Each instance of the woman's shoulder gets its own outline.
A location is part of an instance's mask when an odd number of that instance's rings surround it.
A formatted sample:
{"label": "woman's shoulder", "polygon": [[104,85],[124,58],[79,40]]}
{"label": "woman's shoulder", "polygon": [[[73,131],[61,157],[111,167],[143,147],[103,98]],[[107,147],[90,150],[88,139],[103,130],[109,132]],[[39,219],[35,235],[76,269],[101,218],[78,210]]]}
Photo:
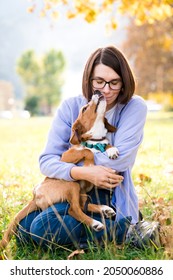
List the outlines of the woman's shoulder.
{"label": "woman's shoulder", "polygon": [[66,106],[73,109],[78,109],[76,108],[80,109],[83,105],[87,103],[87,101],[84,97],[83,95],[80,95],[76,96],[70,97],[66,99],[65,99],[61,102],[61,106],[65,106],[66,108]]}
{"label": "woman's shoulder", "polygon": [[133,111],[134,108],[140,110],[144,112],[147,112],[147,105],[145,101],[142,97],[138,95],[134,95],[127,104],[127,106],[126,107],[130,109],[130,107]]}
{"label": "woman's shoulder", "polygon": [[139,117],[143,116],[145,117],[147,113],[147,106],[145,101],[142,97],[138,95],[134,95],[127,104],[121,104],[117,107],[119,107],[120,114],[124,115],[126,118],[132,115],[133,116],[135,115]]}
{"label": "woman's shoulder", "polygon": [[147,107],[145,100],[143,99],[144,98],[138,95],[133,95],[133,96],[129,102],[130,103],[136,104],[140,104],[145,107]]}
{"label": "woman's shoulder", "polygon": [[61,119],[70,121],[70,123],[74,122],[78,115],[80,109],[83,105],[87,103],[86,99],[81,95],[77,95],[79,96],[70,97],[63,100],[61,102],[56,111],[55,115],[55,119]]}

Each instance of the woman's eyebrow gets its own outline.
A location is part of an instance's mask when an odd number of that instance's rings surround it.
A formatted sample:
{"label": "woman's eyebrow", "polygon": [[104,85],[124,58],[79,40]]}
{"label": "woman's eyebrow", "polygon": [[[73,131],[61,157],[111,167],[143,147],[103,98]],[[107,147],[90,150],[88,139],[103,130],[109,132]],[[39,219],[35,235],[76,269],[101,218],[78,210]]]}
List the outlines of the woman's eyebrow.
{"label": "woman's eyebrow", "polygon": [[[113,79],[112,79],[108,82],[113,81],[121,81],[121,78],[115,78]],[[104,78],[97,76],[93,78],[96,79],[100,79],[106,81]]]}

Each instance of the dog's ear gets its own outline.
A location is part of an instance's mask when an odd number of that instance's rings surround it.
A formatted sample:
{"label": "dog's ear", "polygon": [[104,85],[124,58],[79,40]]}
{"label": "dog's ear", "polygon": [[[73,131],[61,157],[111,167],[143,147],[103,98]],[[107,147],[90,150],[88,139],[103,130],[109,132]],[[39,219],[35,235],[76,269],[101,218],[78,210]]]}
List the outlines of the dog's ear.
{"label": "dog's ear", "polygon": [[92,137],[92,135],[90,134],[85,133],[81,135],[81,141],[86,141],[91,139]]}
{"label": "dog's ear", "polygon": [[81,141],[82,127],[81,123],[77,120],[73,125],[72,128],[72,132],[70,140],[70,143],[74,145],[80,144]]}
{"label": "dog's ear", "polygon": [[112,133],[116,131],[117,129],[117,128],[108,123],[107,119],[105,117],[104,120],[105,128],[109,131],[107,132],[112,132]]}

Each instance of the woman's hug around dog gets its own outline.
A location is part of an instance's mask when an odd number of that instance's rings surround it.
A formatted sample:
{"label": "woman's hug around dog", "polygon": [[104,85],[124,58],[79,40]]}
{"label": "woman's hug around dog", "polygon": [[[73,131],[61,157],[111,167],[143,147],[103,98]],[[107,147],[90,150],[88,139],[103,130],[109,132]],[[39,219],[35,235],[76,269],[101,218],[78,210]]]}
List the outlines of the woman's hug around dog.
{"label": "woman's hug around dog", "polygon": [[[84,162],[84,166],[90,166],[94,165],[94,156],[93,154],[95,150],[106,151],[109,158],[116,159],[118,156],[118,150],[110,145],[106,136],[108,132],[115,132],[116,128],[108,123],[105,117],[106,107],[106,100],[102,94],[97,90],[93,95],[91,101],[86,105],[82,107],[77,119],[72,127],[72,134],[69,142],[74,145],[62,154],[61,161],[72,163],[77,163],[83,160]],[[39,209],[44,210],[55,203],[67,201],[70,205],[68,213],[78,221],[82,222],[96,231],[104,230],[104,225],[100,222],[93,219],[85,214],[81,209],[84,209],[87,198],[86,193],[92,190],[94,185],[86,181],[71,182],[63,180],[55,179],[46,177],[43,182],[42,182],[36,186],[33,191],[33,200],[28,203],[15,217],[13,221],[11,222],[0,243],[0,248],[4,249],[10,240],[11,237],[20,221],[30,213]],[[113,217],[116,213],[112,208],[106,205],[99,205],[88,203],[88,211],[102,214],[106,217]],[[124,177],[119,177],[120,181]]]}
{"label": "woman's hug around dog", "polygon": [[62,102],[57,111],[50,129],[46,145],[39,159],[41,172],[46,176],[45,180],[34,188],[33,199],[28,205],[19,212],[9,226],[0,245],[2,249],[7,245],[13,233],[17,231],[18,240],[24,242],[33,241],[37,244],[42,244],[46,245],[51,243],[63,245],[70,244],[83,244],[89,242],[104,242],[104,240],[114,240],[118,244],[122,244],[125,240],[127,231],[130,223],[134,224],[138,222],[139,218],[138,200],[132,178],[132,168],[135,162],[138,150],[143,138],[143,130],[146,118],[147,110],[146,104],[142,98],[134,94],[135,90],[135,82],[133,74],[125,57],[114,45],[103,48],[99,48],[91,54],[84,68],[82,83],[82,95],[71,97]]}

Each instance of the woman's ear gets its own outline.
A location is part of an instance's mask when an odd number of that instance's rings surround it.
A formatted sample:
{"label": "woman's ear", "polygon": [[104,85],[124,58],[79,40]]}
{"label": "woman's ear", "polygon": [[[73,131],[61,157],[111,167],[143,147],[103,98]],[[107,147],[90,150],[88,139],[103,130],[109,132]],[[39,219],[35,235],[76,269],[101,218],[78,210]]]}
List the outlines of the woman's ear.
{"label": "woman's ear", "polygon": [[116,131],[117,129],[117,128],[108,123],[107,119],[105,117],[104,120],[105,128],[109,131],[107,132],[112,132],[112,133]]}

